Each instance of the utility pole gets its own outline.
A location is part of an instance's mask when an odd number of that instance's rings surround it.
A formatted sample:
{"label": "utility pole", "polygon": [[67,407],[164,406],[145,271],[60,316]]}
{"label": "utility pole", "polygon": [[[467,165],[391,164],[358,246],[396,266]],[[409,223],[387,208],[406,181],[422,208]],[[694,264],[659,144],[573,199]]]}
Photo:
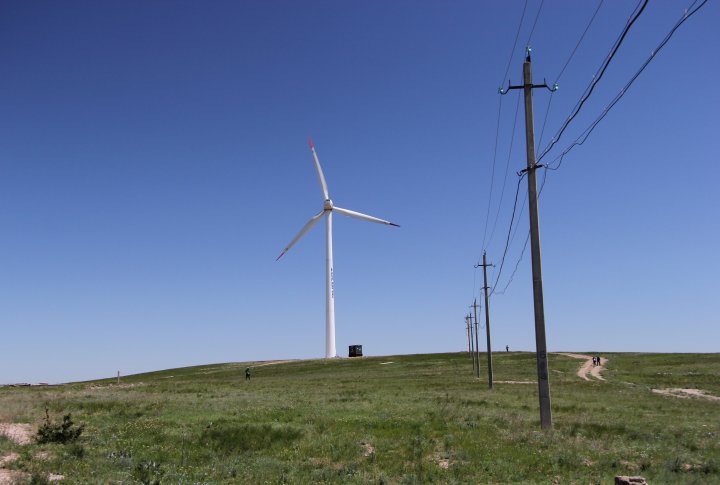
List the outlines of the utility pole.
{"label": "utility pole", "polygon": [[466,324],[468,325],[470,337],[470,354],[472,359],[473,365],[473,375],[476,371],[476,358],[474,346],[474,340],[473,342],[474,335],[471,318],[469,313],[465,315]]}
{"label": "utility pole", "polygon": [[479,352],[478,333],[477,305],[477,300],[475,299],[472,307],[474,308],[475,328],[475,341],[476,355],[478,366],[477,364],[476,375],[478,379],[480,376],[480,356]]}
{"label": "utility pole", "polygon": [[471,351],[470,338],[470,333],[469,324],[467,318],[465,318],[466,330],[466,335],[468,348],[468,352],[470,355]]}
{"label": "utility pole", "polygon": [[528,45],[525,60],[523,64],[523,86],[510,86],[505,90],[500,89],[500,94],[504,94],[511,89],[523,89],[524,95],[526,138],[527,168],[523,171],[528,175],[528,195],[531,241],[532,271],[536,342],[536,352],[541,428],[545,429],[552,428],[551,404],[545,328],[542,276],[537,199],[536,170],[543,166],[536,163],[535,155],[532,92],[533,88],[546,88],[551,91],[557,90],[557,84],[551,88],[545,83],[541,85],[534,85],[532,79],[531,50]]}
{"label": "utility pole", "polygon": [[476,268],[480,266],[483,266],[484,286],[485,309],[486,331],[488,366],[488,381],[489,389],[493,389],[493,379],[492,356],[490,332],[489,306],[487,276],[487,266],[493,266],[486,263],[486,253],[483,251],[483,261],[482,265],[475,265]]}

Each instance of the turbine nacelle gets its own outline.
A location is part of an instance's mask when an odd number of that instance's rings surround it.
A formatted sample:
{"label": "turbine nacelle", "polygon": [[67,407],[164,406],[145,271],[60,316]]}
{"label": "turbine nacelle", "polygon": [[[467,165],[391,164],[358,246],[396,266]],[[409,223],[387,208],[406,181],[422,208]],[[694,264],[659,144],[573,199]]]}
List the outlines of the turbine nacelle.
{"label": "turbine nacelle", "polygon": [[324,202],[323,207],[325,211],[331,211],[333,208],[333,203],[331,199],[326,199]]}

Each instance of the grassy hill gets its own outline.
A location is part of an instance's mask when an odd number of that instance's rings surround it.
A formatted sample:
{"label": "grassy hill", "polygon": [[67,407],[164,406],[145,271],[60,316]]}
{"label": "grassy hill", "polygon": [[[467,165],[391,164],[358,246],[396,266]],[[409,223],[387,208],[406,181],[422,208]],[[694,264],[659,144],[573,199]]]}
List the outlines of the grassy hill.
{"label": "grassy hill", "polygon": [[[484,363],[481,381],[473,378],[470,357],[465,353],[350,359],[296,361],[271,365],[236,363],[183,368],[125,377],[117,385],[114,379],[46,387],[0,388],[0,422],[42,423],[47,405],[52,420],[71,412],[74,422],[86,426],[77,444],[18,445],[0,437],[0,457],[14,450],[22,457],[9,466],[29,472],[39,481],[50,472],[66,475],[65,483],[336,483],[340,484],[469,483],[612,483],[614,475],[642,475],[652,483],[720,483],[720,401],[698,398],[683,399],[652,393],[653,388],[698,388],[720,397],[720,354],[607,354],[606,382],[581,380],[575,373],[582,360],[550,354],[554,430],[540,431],[536,385],[500,383],[488,391]],[[493,356],[496,381],[530,381],[535,379],[535,359],[532,353],[498,353]],[[244,379],[244,368],[253,367],[251,382]]]}

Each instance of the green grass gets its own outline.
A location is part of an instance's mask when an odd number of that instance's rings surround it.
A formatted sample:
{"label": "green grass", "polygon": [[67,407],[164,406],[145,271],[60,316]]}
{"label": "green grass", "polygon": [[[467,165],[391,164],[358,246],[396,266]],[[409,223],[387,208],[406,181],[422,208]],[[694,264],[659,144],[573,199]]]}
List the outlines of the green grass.
{"label": "green grass", "polygon": [[[582,361],[552,354],[550,360],[554,429],[543,433],[539,428],[537,389],[535,385],[497,384],[492,392],[487,389],[484,364],[481,381],[473,378],[467,353],[304,361],[253,368],[252,382],[244,381],[245,364],[209,365],[124,377],[118,387],[114,379],[48,387],[0,388],[0,422],[42,423],[46,404],[55,421],[68,413],[86,429],[74,445],[30,445],[21,447],[0,438],[0,455],[15,450],[22,454],[13,467],[39,475],[50,472],[64,474],[68,483],[335,483],[339,484],[500,483],[613,483],[614,475],[642,475],[652,483],[720,483],[720,402],[698,399],[680,399],[653,394],[651,388],[681,387],[700,388],[720,397],[720,354],[602,354],[610,359],[605,382],[581,381],[574,373]],[[495,380],[533,380],[536,374],[534,353],[498,353],[494,355]],[[47,460],[36,459],[38,451],[50,452]]]}

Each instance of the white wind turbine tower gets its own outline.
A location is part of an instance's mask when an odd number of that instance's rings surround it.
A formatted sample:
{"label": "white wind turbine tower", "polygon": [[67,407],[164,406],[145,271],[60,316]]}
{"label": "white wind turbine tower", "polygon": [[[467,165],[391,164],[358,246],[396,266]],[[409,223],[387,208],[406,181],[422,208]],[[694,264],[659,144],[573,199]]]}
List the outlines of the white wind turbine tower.
{"label": "white wind turbine tower", "polygon": [[333,269],[332,222],[333,212],[368,221],[398,227],[399,225],[388,221],[350,210],[335,206],[329,196],[327,185],[314,147],[311,139],[309,139],[310,146],[324,199],[323,210],[311,218],[307,223],[283,250],[276,260],[277,261],[311,229],[321,218],[326,217],[326,246],[327,250],[326,261],[326,358],[336,357],[335,332],[334,292]]}

